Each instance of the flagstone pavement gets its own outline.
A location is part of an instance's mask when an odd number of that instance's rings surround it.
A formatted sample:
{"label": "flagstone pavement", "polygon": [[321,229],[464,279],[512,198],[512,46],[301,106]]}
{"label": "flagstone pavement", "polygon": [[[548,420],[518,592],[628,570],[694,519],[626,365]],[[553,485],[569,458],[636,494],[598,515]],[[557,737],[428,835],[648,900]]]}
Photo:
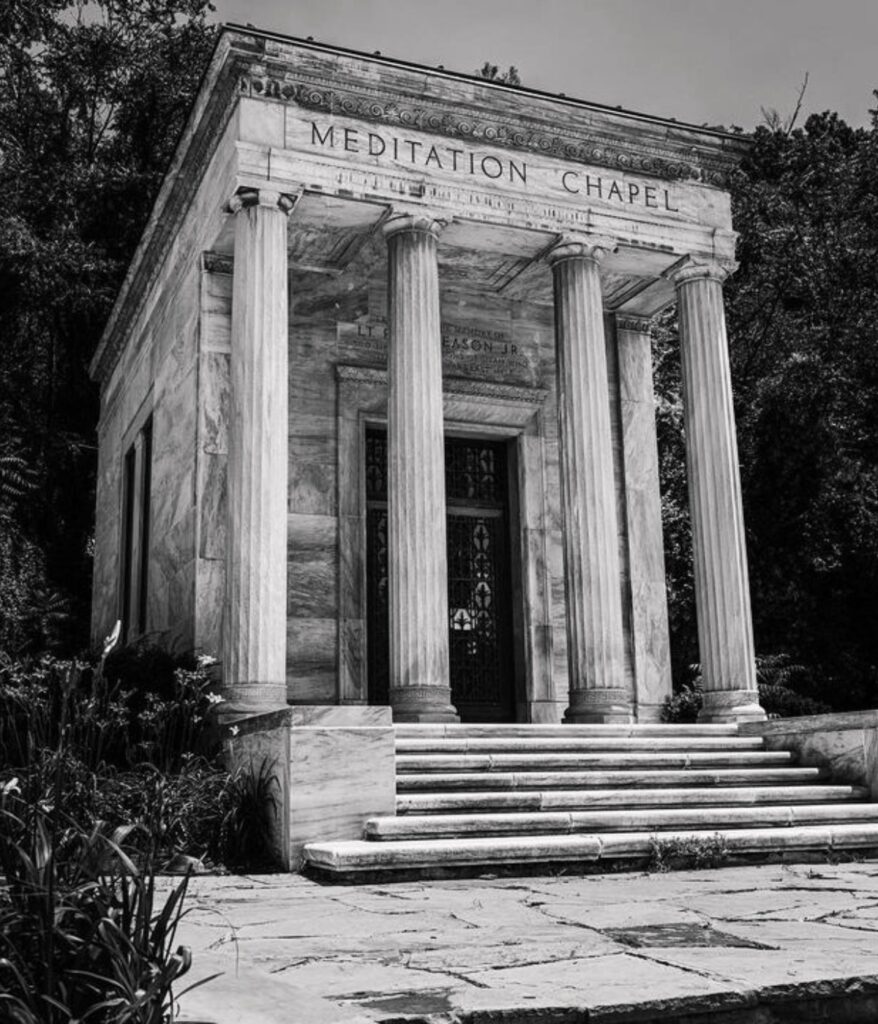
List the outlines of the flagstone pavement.
{"label": "flagstone pavement", "polygon": [[878,862],[871,863],[751,866],[667,873],[472,879],[349,886],[325,885],[294,875],[194,877],[178,940],[192,948],[193,968],[179,988],[217,971],[221,976],[181,997],[181,1020],[237,1024],[415,1024],[519,1024],[585,1024],[589,1022],[712,1021],[738,1024],[813,1021],[878,1022]]}

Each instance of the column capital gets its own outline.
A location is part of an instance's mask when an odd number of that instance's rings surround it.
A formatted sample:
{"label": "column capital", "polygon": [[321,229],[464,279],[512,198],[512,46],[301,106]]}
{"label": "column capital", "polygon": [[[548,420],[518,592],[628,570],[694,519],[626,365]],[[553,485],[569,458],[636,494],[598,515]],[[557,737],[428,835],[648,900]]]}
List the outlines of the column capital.
{"label": "column capital", "polygon": [[661,275],[665,278],[671,280],[676,287],[695,280],[712,280],[722,284],[730,274],[736,270],[738,265],[736,261],[730,258],[724,258],[688,255],[665,270]]}
{"label": "column capital", "polygon": [[281,192],[275,189],[242,187],[237,190],[228,201],[226,209],[234,215],[243,209],[257,206],[269,209],[277,209],[286,214],[290,213],[301,196],[303,189],[299,188],[294,192]]}
{"label": "column capital", "polygon": [[651,335],[652,319],[651,317],[637,315],[621,312],[615,313],[615,323],[617,330],[638,334]]}
{"label": "column capital", "polygon": [[609,236],[593,234],[569,234],[560,237],[547,254],[548,261],[553,267],[564,260],[579,258],[599,262],[607,255],[616,251],[618,247],[616,239]]}
{"label": "column capital", "polygon": [[393,206],[388,219],[382,224],[382,232],[386,240],[397,234],[405,232],[428,234],[437,239],[452,218],[449,214],[425,208],[414,208]]}

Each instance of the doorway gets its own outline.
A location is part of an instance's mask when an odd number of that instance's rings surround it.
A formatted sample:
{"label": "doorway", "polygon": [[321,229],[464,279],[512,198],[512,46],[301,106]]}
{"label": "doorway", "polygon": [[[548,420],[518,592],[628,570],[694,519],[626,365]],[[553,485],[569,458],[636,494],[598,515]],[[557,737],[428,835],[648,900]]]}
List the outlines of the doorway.
{"label": "doorway", "polygon": [[[463,722],[502,722],[515,720],[515,691],[510,528],[510,479],[507,442],[457,437],[445,437],[445,469],[447,521],[449,657],[452,700]],[[387,452],[386,432],[370,428],[366,434],[366,461],[367,669],[369,704],[389,703],[389,670]]]}

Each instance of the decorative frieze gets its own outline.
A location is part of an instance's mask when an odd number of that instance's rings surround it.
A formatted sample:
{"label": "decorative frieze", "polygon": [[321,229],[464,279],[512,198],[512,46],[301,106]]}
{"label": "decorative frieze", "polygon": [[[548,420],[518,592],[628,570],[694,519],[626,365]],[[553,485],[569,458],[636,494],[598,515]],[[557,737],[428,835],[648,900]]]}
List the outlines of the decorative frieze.
{"label": "decorative frieze", "polygon": [[243,95],[296,104],[303,108],[401,128],[414,129],[452,138],[459,138],[627,172],[640,173],[669,180],[693,180],[721,186],[727,185],[729,162],[698,151],[696,160],[682,159],[679,145],[668,144],[663,147],[654,139],[632,137],[623,141],[592,121],[587,139],[564,127],[561,118],[552,121],[508,113],[503,118],[486,116],[483,112],[454,104],[403,96],[387,97],[386,92],[359,83],[356,88],[340,86],[338,81],[322,76],[273,72],[255,67],[240,74],[238,90]]}

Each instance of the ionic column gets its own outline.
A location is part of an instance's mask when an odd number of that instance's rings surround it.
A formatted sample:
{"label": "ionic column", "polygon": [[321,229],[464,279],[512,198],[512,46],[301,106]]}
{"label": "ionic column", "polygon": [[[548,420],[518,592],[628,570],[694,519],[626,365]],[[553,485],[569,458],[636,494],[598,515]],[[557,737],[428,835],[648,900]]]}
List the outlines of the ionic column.
{"label": "ionic column", "polygon": [[294,200],[273,190],[241,190],[229,203],[235,217],[230,370],[229,452],[228,457],[226,582],[223,633],[223,676],[226,714],[254,713],[286,704],[288,403],[288,339],[287,222]]}
{"label": "ionic column", "polygon": [[758,700],[741,492],[722,286],[729,269],[716,261],[691,259],[669,273],[677,289],[681,345],[683,394],[688,483],[695,572],[695,595],[704,700],[700,721],[719,722],[764,719]]}
{"label": "ionic column", "polygon": [[390,622],[390,698],[395,722],[456,722],[449,682],[446,525],[441,347],[437,239],[445,222],[428,214],[393,216],[384,228],[388,249],[389,395],[388,408],[388,554]]}
{"label": "ionic column", "polygon": [[649,319],[617,313],[615,320],[618,356],[628,548],[630,570],[632,647],[637,721],[658,721],[664,700],[672,693],[660,485],[653,382],[652,343]]}
{"label": "ionic column", "polygon": [[565,722],[627,722],[631,720],[630,696],[624,686],[623,641],[617,518],[611,440],[607,368],[599,260],[615,246],[611,240],[586,238],[561,242],[549,255],[554,277],[554,288],[560,463],[567,605],[567,636],[570,693]]}

